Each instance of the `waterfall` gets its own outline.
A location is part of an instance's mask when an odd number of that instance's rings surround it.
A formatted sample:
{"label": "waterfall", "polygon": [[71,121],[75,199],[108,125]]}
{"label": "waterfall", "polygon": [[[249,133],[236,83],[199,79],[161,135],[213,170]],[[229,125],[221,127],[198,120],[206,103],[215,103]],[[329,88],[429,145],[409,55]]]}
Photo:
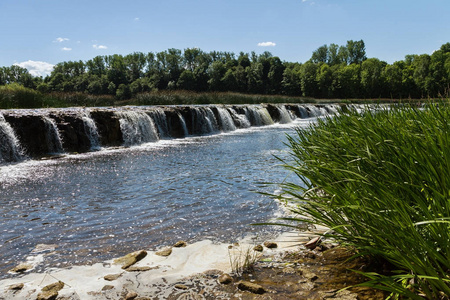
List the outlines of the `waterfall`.
{"label": "waterfall", "polygon": [[59,154],[64,152],[61,137],[59,131],[54,120],[49,117],[45,116],[41,116],[45,124],[46,136],[46,140],[49,154]]}
{"label": "waterfall", "polygon": [[[148,113],[152,119],[157,128],[159,138],[166,138],[170,137],[167,119],[163,109],[159,108],[155,108],[149,111],[148,112]],[[184,119],[183,122],[184,124]]]}
{"label": "waterfall", "polygon": [[290,113],[284,106],[276,106],[280,114],[280,119],[279,123],[282,124],[284,124],[291,123],[293,119],[296,119]]}
{"label": "waterfall", "polygon": [[308,105],[307,108],[308,111],[309,109],[309,116],[312,117],[318,117],[322,115],[322,111],[317,107],[313,105]]}
{"label": "waterfall", "polygon": [[210,134],[214,132],[218,131],[218,125],[213,112],[209,107],[192,107],[191,111],[192,113],[192,122],[193,134]]}
{"label": "waterfall", "polygon": [[81,120],[83,121],[85,134],[89,139],[91,145],[90,150],[100,150],[101,148],[99,140],[99,136],[97,127],[95,123],[88,112],[84,112],[81,116]]}
{"label": "waterfall", "polygon": [[330,105],[325,106],[326,111],[327,109],[328,114],[330,114],[337,115],[338,113],[338,107],[339,106],[335,105],[330,104]]}
{"label": "waterfall", "polygon": [[154,124],[152,120],[148,114],[142,111],[130,111],[120,111],[116,113],[120,118],[120,128],[122,132],[124,142],[124,146],[128,146],[137,145],[145,143],[154,142],[159,139],[157,131]]}
{"label": "waterfall", "polygon": [[271,125],[274,123],[269,113],[266,108],[259,105],[250,105],[250,106],[243,108],[245,109],[245,113],[252,126],[258,126]]}
{"label": "waterfall", "polygon": [[234,121],[237,125],[238,128],[246,128],[251,127],[251,123],[250,122],[245,114],[238,114],[234,108],[228,108],[228,113],[229,111],[230,115]]}
{"label": "waterfall", "polygon": [[303,106],[302,105],[298,105],[298,108],[300,113],[300,117],[303,119],[308,118],[309,116],[308,110]]}
{"label": "waterfall", "polygon": [[3,162],[18,161],[22,159],[24,155],[18,139],[15,134],[13,128],[9,125],[0,113],[0,163]]}
{"label": "waterfall", "polygon": [[223,107],[217,107],[219,117],[219,121],[221,126],[221,129],[226,132],[228,131],[232,131],[236,130],[236,126],[235,125],[232,117],[227,109]]}

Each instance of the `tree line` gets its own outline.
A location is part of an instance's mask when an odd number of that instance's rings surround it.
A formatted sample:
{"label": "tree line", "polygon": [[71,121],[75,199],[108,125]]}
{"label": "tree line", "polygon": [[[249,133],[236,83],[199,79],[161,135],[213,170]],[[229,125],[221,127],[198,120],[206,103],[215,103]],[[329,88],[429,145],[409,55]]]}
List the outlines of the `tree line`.
{"label": "tree line", "polygon": [[137,52],[123,56],[118,54],[95,57],[87,61],[69,61],[58,63],[49,76],[44,78],[31,76],[27,70],[16,65],[0,68],[0,85],[15,83],[46,93],[51,92],[81,92],[94,95],[112,95],[119,99],[128,99],[142,93],[167,90],[184,90],[198,92],[233,92],[255,94],[299,96],[318,98],[394,98],[398,99],[435,97],[448,95],[450,80],[450,43],[445,44],[431,54],[413,55],[406,55],[404,60],[389,64],[376,58],[367,58],[364,41],[349,40],[346,45],[323,45],[313,52],[310,60],[304,63],[286,62],[268,52],[258,55],[254,52],[237,54],[230,52],[205,52],[197,48],[189,48],[184,50],[172,49],[156,53],[151,52],[147,53]]}

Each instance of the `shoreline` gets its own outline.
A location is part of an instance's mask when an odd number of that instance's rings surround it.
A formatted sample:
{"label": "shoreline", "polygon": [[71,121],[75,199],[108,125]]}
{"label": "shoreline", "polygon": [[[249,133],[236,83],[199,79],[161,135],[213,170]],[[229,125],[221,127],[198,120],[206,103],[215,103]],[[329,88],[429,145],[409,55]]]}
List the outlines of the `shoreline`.
{"label": "shoreline", "polygon": [[[201,277],[206,274],[203,279],[204,290],[212,293],[219,284],[217,280],[217,274],[232,273],[230,258],[234,255],[240,255],[242,249],[254,248],[249,237],[232,246],[239,252],[230,252],[230,244],[226,243],[216,244],[209,240],[204,240],[179,248],[174,247],[162,249],[163,250],[171,249],[171,253],[167,256],[157,255],[158,251],[146,251],[147,255],[141,260],[134,264],[132,269],[123,269],[121,265],[111,260],[91,265],[77,266],[62,268],[52,268],[43,273],[35,273],[31,271],[26,271],[11,278],[0,280],[0,299],[37,299],[39,294],[44,287],[61,281],[65,285],[58,293],[58,299],[121,299],[125,293],[135,293],[141,297],[151,297],[147,299],[169,299],[172,295],[185,290],[175,287],[190,277]],[[274,255],[283,251],[297,249],[299,244],[304,244],[318,232],[291,232],[284,232],[272,241],[278,244],[277,249],[269,249],[265,247],[261,255]],[[108,274],[110,278],[118,277],[111,281],[104,279]],[[22,288],[17,288],[23,284]]]}

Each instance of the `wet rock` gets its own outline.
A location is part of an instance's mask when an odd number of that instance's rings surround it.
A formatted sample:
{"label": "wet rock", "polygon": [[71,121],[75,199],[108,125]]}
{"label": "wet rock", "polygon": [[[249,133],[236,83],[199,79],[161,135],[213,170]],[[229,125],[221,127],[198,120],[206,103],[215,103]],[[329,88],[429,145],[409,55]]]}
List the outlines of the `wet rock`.
{"label": "wet rock", "polygon": [[10,290],[17,291],[23,289],[24,285],[23,283],[19,283],[11,285],[10,285],[8,289]]}
{"label": "wet rock", "polygon": [[172,248],[166,248],[162,250],[155,253],[156,255],[165,257],[170,256],[172,252]]}
{"label": "wet rock", "polygon": [[198,293],[191,291],[181,294],[177,299],[178,300],[204,300],[205,298],[204,296]]}
{"label": "wet rock", "polygon": [[205,271],[202,273],[208,277],[216,278],[224,273],[223,272],[223,271],[216,269],[213,269]]}
{"label": "wet rock", "polygon": [[181,284],[176,284],[174,287],[177,289],[185,290],[189,289],[188,286]]}
{"label": "wet rock", "polygon": [[277,243],[273,242],[266,241],[265,243],[264,241],[264,246],[270,249],[273,249],[278,247]]}
{"label": "wet rock", "polygon": [[319,236],[320,237],[316,237],[312,239],[308,242],[305,245],[306,248],[312,250],[316,248],[321,242],[321,237]]}
{"label": "wet rock", "polygon": [[253,250],[258,252],[262,252],[263,250],[263,246],[261,245],[258,245],[254,246]]}
{"label": "wet rock", "polygon": [[104,275],[104,279],[108,281],[112,281],[116,280],[120,277],[121,277],[122,274],[109,274],[105,276]]}
{"label": "wet rock", "polygon": [[176,248],[186,247],[187,245],[188,244],[184,241],[179,241],[177,242],[172,246]]}
{"label": "wet rock", "polygon": [[57,298],[58,296],[58,292],[64,287],[64,283],[60,281],[57,282],[49,285],[48,285],[42,288],[41,293],[38,294],[37,299],[38,300],[52,300]]}
{"label": "wet rock", "polygon": [[132,300],[137,298],[138,296],[138,294],[136,292],[132,291],[131,291],[127,293],[125,297],[125,300]]}
{"label": "wet rock", "polygon": [[108,291],[114,289],[114,286],[112,285],[105,285],[102,289],[102,291]]}
{"label": "wet rock", "polygon": [[144,250],[140,250],[140,251],[133,252],[126,255],[120,258],[114,260],[114,264],[121,265],[122,265],[122,269],[126,269],[144,258],[147,254],[148,253]]}
{"label": "wet rock", "polygon": [[218,282],[221,284],[227,285],[228,284],[232,283],[233,281],[232,277],[227,274],[223,274],[218,278]]}
{"label": "wet rock", "polygon": [[18,273],[22,273],[32,269],[34,267],[30,264],[24,263],[22,263],[10,270],[10,272]]}
{"label": "wet rock", "polygon": [[247,281],[240,281],[238,284],[238,289],[242,290],[243,291],[248,291],[255,294],[264,294],[266,291],[263,287],[257,284],[252,283]]}
{"label": "wet rock", "polygon": [[304,254],[305,257],[311,259],[316,259],[316,254],[312,252],[308,252]]}

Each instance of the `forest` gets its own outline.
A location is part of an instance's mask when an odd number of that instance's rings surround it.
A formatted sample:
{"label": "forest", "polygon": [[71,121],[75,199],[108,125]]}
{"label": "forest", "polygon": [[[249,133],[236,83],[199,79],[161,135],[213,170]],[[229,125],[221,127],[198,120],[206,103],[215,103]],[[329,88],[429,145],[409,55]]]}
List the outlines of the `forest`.
{"label": "forest", "polygon": [[445,44],[431,54],[413,55],[406,55],[403,60],[389,64],[376,58],[367,58],[364,40],[349,40],[346,45],[331,44],[322,46],[313,52],[311,58],[304,63],[283,61],[268,51],[258,55],[254,52],[248,53],[238,53],[213,51],[208,53],[196,48],[189,48],[184,50],[172,49],[156,53],[151,52],[147,53],[137,52],[123,56],[118,54],[101,56],[97,56],[87,61],[67,61],[56,64],[51,74],[45,78],[32,76],[27,70],[16,65],[0,68],[0,85],[16,84],[44,94],[53,92],[72,93],[76,92],[91,95],[109,95],[118,100],[133,98],[140,94],[159,91],[226,92],[249,94],[297,96],[324,99],[414,99],[431,98],[447,96],[450,83],[450,43]]}

